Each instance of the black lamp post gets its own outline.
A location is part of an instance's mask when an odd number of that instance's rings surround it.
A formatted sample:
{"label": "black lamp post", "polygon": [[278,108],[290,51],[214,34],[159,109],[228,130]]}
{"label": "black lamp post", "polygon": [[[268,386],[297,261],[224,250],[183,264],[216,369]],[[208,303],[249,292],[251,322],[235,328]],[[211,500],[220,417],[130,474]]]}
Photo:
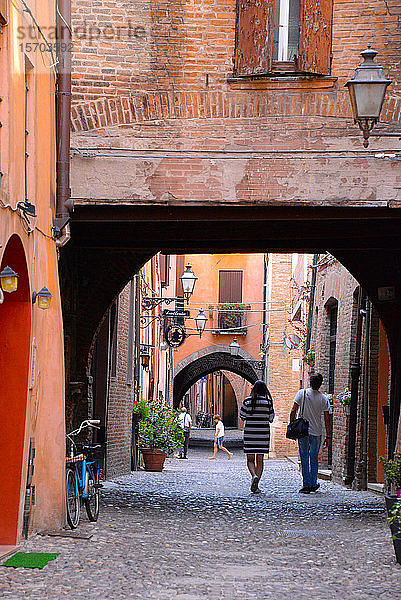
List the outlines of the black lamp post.
{"label": "black lamp post", "polygon": [[348,89],[355,123],[358,124],[363,134],[364,141],[363,145],[366,149],[369,144],[369,135],[374,126],[379,120],[387,88],[393,82],[386,78],[382,67],[374,62],[377,52],[368,45],[367,49],[361,52],[364,62],[358,65],[352,78],[345,85]]}

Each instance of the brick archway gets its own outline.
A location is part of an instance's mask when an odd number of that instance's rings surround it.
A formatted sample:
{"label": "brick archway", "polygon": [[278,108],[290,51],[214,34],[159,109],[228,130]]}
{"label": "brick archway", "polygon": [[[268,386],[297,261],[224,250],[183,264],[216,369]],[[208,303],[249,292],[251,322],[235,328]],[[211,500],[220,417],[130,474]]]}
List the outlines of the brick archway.
{"label": "brick archway", "polygon": [[216,345],[201,350],[190,355],[181,361],[176,367],[174,373],[174,379],[173,396],[174,406],[178,406],[182,398],[191,386],[202,377],[210,373],[221,370],[229,371],[239,375],[251,383],[255,383],[262,375],[259,365],[249,362],[254,360],[250,354],[241,348],[240,353],[240,358],[234,357],[230,353],[229,346],[225,345]]}

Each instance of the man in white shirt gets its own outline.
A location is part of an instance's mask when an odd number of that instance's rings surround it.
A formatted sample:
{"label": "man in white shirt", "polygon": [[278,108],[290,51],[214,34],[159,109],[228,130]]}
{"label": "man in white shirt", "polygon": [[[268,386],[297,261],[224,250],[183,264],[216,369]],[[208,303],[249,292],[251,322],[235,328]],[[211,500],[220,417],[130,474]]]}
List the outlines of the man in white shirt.
{"label": "man in white shirt", "polygon": [[179,456],[180,459],[187,459],[188,446],[189,444],[190,430],[192,426],[192,421],[191,417],[187,412],[186,406],[183,406],[179,415],[179,421],[180,425],[184,432],[184,442],[183,447],[180,451]]}
{"label": "man in white shirt", "polygon": [[295,397],[293,406],[290,416],[290,421],[295,420],[298,409],[300,415],[309,422],[309,435],[298,440],[303,479],[303,486],[299,491],[306,494],[317,491],[320,485],[317,481],[318,471],[318,457],[323,433],[322,420],[322,414],[324,417],[326,435],[323,446],[324,448],[329,445],[330,435],[330,419],[329,414],[330,408],[330,404],[327,397],[319,391],[323,378],[321,374],[317,373],[310,375],[310,387],[298,391]]}

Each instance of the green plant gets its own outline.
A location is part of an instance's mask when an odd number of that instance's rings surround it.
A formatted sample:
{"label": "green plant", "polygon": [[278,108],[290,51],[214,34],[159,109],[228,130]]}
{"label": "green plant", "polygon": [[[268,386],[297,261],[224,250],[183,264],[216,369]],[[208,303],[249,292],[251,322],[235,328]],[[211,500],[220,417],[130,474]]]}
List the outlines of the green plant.
{"label": "green plant", "polygon": [[[398,525],[401,523],[401,498],[400,496],[393,506],[390,515],[388,519],[389,524]],[[396,535],[392,535],[392,539],[396,539]]]}
{"label": "green plant", "polygon": [[383,456],[379,457],[379,461],[383,464],[384,471],[386,475],[388,482],[395,487],[397,491],[401,489],[401,451],[397,449],[394,453],[393,459],[387,459]]}
{"label": "green plant", "polygon": [[305,363],[307,364],[313,369],[315,365],[315,350],[313,346],[308,350],[308,351],[304,353],[303,357],[302,357]]}
{"label": "green plant", "polygon": [[242,303],[223,303],[217,305],[218,314],[218,318],[219,328],[224,329],[231,329],[240,328],[243,326],[244,318],[244,314],[246,310],[250,308],[250,306]]}
{"label": "green plant", "polygon": [[141,399],[140,401],[133,401],[133,414],[139,415],[138,416],[140,421],[145,420],[149,415],[149,406],[145,399]]}
{"label": "green plant", "polygon": [[170,406],[166,406],[162,400],[157,400],[148,403],[149,412],[149,416],[144,420],[139,423],[139,428],[138,443],[140,448],[148,448],[165,450],[167,454],[170,454],[176,449],[183,445],[184,434],[182,428],[179,423],[179,412]]}
{"label": "green plant", "polygon": [[345,407],[349,406],[351,402],[351,392],[348,388],[344,388],[346,389],[341,393],[337,395],[337,398],[341,404]]}

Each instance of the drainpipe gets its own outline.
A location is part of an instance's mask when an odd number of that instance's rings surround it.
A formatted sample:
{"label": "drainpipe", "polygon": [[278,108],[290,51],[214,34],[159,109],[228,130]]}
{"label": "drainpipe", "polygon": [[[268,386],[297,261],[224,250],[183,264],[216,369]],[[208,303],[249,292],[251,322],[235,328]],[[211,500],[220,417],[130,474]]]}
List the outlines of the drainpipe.
{"label": "drainpipe", "polygon": [[136,401],[140,401],[140,355],[141,333],[140,323],[141,311],[140,277],[140,275],[136,273],[135,278],[135,312],[134,323],[135,339],[134,362],[134,394]]}
{"label": "drainpipe", "polygon": [[[71,0],[57,0],[57,47],[58,69],[56,97],[57,121],[56,135],[57,143],[57,162],[56,166],[57,174],[56,215],[53,221],[56,237],[62,237],[61,232],[68,223],[73,206],[71,199],[70,180],[70,124],[71,102],[71,45],[72,41],[71,18]],[[64,243],[68,242],[68,238],[64,238]]]}
{"label": "drainpipe", "polygon": [[[134,370],[133,374],[134,388],[134,397],[135,401],[140,401],[140,341],[141,343],[140,334],[140,316],[141,312],[140,293],[140,277],[137,273],[134,278],[135,284],[134,318]],[[136,472],[139,468],[139,461],[137,443],[137,423],[132,420],[131,441],[131,470]]]}
{"label": "drainpipe", "polygon": [[363,317],[362,304],[364,295],[360,286],[359,288],[358,297],[357,320],[356,336],[354,357],[350,367],[351,375],[351,390],[349,425],[348,437],[347,458],[346,474],[344,482],[346,486],[351,486],[355,476],[355,458],[356,438],[359,390],[359,382],[361,370],[360,360],[362,335],[362,321]]}
{"label": "drainpipe", "polygon": [[365,490],[367,489],[368,477],[368,437],[369,415],[369,382],[370,342],[371,318],[371,302],[367,297],[366,302],[365,333],[364,366],[363,387],[363,427],[362,450],[362,469],[361,488]]}
{"label": "drainpipe", "polygon": [[307,327],[307,334],[305,348],[305,353],[310,349],[312,329],[313,319],[314,305],[316,286],[317,271],[317,267],[319,262],[320,254],[314,254],[312,267],[311,288],[310,292],[309,305]]}
{"label": "drainpipe", "polygon": [[262,344],[262,350],[264,354],[263,359],[263,379],[266,383],[267,379],[267,354],[268,350],[267,345],[267,310],[268,278],[268,272],[269,254],[265,252],[264,257],[264,269],[263,292],[263,307]]}

